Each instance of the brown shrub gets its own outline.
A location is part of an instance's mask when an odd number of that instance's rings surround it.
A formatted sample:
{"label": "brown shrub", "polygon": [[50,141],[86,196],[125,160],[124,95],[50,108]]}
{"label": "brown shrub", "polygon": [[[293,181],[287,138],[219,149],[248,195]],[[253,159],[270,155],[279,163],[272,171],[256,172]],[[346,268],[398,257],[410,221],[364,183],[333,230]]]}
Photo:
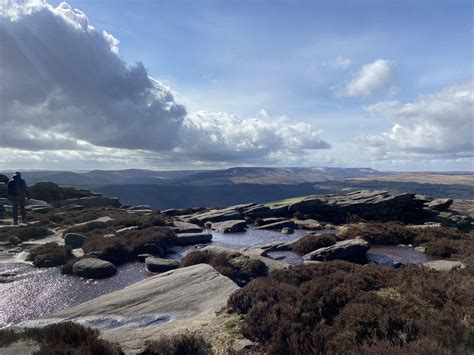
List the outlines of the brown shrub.
{"label": "brown shrub", "polygon": [[117,265],[133,260],[141,253],[147,252],[147,247],[155,246],[164,249],[174,244],[176,239],[174,232],[170,229],[165,227],[152,227],[141,230],[126,231],[119,234],[112,238],[105,238],[95,235],[87,239],[82,248],[86,254],[94,252],[102,259],[109,261]]}
{"label": "brown shrub", "polygon": [[338,241],[342,239],[334,234],[322,234],[318,235],[314,234],[308,234],[293,243],[293,250],[300,255],[304,255],[309,253],[320,248],[330,246],[334,244]]}
{"label": "brown shrub", "polygon": [[18,238],[22,242],[29,240],[33,240],[40,239],[47,237],[50,233],[47,228],[30,226],[23,227],[6,227],[0,229],[0,241],[4,242],[8,242],[14,238]]}
{"label": "brown shrub", "polygon": [[233,253],[217,253],[207,250],[201,251],[193,251],[182,258],[181,263],[181,267],[184,267],[204,263],[211,265],[221,274],[230,278],[239,285],[247,284],[250,280],[267,275],[267,267],[262,261],[249,259],[248,257],[241,256],[239,252]]}
{"label": "brown shrub", "polygon": [[342,262],[328,262],[323,264],[298,266],[272,272],[269,277],[255,279],[229,297],[228,305],[232,310],[244,316],[244,321],[241,330],[244,336],[263,345],[267,353],[290,354],[313,353],[373,353],[388,354],[390,349],[395,353],[420,353],[430,350],[436,353],[465,353],[474,347],[474,330],[470,315],[473,305],[471,297],[472,289],[468,287],[471,275],[467,270],[448,274],[427,271],[415,266],[394,270],[374,265],[359,265]]}
{"label": "brown shrub", "polygon": [[8,329],[0,330],[0,347],[4,347],[19,340],[26,339],[30,339],[39,343],[40,347],[34,354],[42,355],[51,354],[86,354],[97,355],[101,354],[108,355],[123,354],[119,346],[99,338],[99,332],[86,326],[71,322],[65,322],[47,326],[43,328],[27,328],[23,330],[14,332]]}
{"label": "brown shrub", "polygon": [[386,244],[390,245],[407,244],[412,244],[415,246],[422,246],[426,247],[426,253],[432,255],[442,257],[450,257],[455,254],[467,256],[474,254],[474,235],[465,233],[453,228],[438,227],[416,228],[409,227],[397,222],[389,222],[385,223],[375,222],[355,225],[350,225],[347,230],[343,233],[344,237],[349,238],[361,237],[372,244]]}
{"label": "brown shrub", "polygon": [[71,250],[71,246],[61,246],[54,242],[50,242],[43,245],[38,246],[31,250],[28,256],[28,260],[33,262],[36,267],[48,267],[59,266],[64,264],[72,257]]}
{"label": "brown shrub", "polygon": [[212,354],[212,350],[210,344],[201,336],[188,333],[182,333],[174,336],[163,337],[157,340],[147,341],[145,343],[145,349],[142,355],[203,355]]}

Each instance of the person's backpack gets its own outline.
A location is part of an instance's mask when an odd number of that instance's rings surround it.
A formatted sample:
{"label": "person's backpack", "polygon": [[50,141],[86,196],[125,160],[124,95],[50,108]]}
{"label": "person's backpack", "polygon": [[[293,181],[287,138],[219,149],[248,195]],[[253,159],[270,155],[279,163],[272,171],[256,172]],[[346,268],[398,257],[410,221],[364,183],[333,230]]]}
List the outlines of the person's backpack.
{"label": "person's backpack", "polygon": [[19,182],[13,179],[12,179],[8,182],[7,187],[7,195],[10,196],[18,196],[20,192],[19,186]]}

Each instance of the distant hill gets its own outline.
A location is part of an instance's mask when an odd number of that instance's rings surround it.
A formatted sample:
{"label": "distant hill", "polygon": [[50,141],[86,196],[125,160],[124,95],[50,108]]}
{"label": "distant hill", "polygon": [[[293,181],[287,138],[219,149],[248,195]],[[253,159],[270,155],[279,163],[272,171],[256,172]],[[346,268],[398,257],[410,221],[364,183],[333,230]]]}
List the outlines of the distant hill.
{"label": "distant hill", "polygon": [[[118,170],[95,170],[87,172],[47,171],[26,172],[22,174],[29,184],[40,181],[49,181],[64,185],[79,186],[134,185],[165,185],[169,184],[206,186],[207,185],[256,184],[287,184],[291,185],[312,182],[317,182],[345,178],[354,178],[380,176],[386,175],[373,169],[363,168],[280,168],[257,167],[237,167],[228,169],[208,170],[155,171],[138,169]],[[6,172],[10,177],[13,172]]]}
{"label": "distant hill", "polygon": [[[47,171],[23,172],[24,177],[28,184],[40,181],[50,181],[62,185],[87,188],[110,197],[117,197],[125,204],[147,204],[160,209],[196,206],[223,206],[247,202],[265,202],[305,195],[318,194],[334,194],[363,189],[380,189],[396,192],[409,192],[428,195],[434,197],[448,197],[463,200],[466,210],[471,210],[474,197],[474,174],[468,172],[438,173],[388,173],[366,168],[336,168],[330,167],[308,168],[233,167],[228,169],[205,170],[157,171],[141,169],[113,170],[95,170],[87,172]],[[6,176],[11,176],[13,172],[6,172]]]}

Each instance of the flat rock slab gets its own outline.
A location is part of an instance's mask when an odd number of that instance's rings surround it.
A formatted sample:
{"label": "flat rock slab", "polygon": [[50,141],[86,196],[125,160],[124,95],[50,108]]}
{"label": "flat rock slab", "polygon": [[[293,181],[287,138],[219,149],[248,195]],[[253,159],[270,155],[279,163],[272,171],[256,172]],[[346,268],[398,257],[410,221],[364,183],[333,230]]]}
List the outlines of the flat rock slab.
{"label": "flat rock slab", "polygon": [[360,239],[351,239],[338,242],[331,246],[323,248],[318,249],[310,253],[303,256],[304,261],[325,261],[334,260],[357,261],[361,261],[365,259],[367,251],[370,249],[369,243],[367,241]]}
{"label": "flat rock slab", "polygon": [[175,226],[171,227],[175,232],[176,233],[201,233],[203,229],[199,226],[195,224],[181,221],[174,220],[174,225]]}
{"label": "flat rock slab", "polygon": [[172,259],[168,259],[152,257],[148,257],[145,259],[145,263],[147,268],[150,272],[164,272],[178,268],[180,264],[179,263],[178,261]]}
{"label": "flat rock slab", "polygon": [[117,271],[116,267],[112,263],[100,259],[92,258],[86,258],[78,261],[74,263],[72,270],[74,275],[86,278],[91,278],[96,279],[109,277],[114,275]]}
{"label": "flat rock slab", "polygon": [[294,228],[295,228],[295,223],[291,220],[284,220],[278,222],[272,223],[257,227],[256,229],[263,230],[280,230],[287,227]]}
{"label": "flat rock slab", "polygon": [[457,261],[445,260],[436,260],[434,261],[426,262],[422,264],[422,266],[428,269],[433,270],[444,272],[448,272],[452,270],[465,268],[465,265],[461,262]]}
{"label": "flat rock slab", "polygon": [[182,233],[176,235],[177,239],[177,243],[180,245],[190,245],[201,244],[211,242],[212,238],[212,234],[208,233]]}
{"label": "flat rock slab", "polygon": [[245,220],[244,220],[238,219],[240,220],[232,220],[221,222],[212,223],[212,229],[222,233],[236,233],[243,232],[246,230],[247,224]]}
{"label": "flat rock slab", "polygon": [[213,210],[206,212],[193,215],[192,218],[198,221],[203,224],[208,221],[212,222],[212,223],[216,222],[220,222],[224,221],[242,219],[241,214],[237,210],[231,209],[223,209],[221,210]]}
{"label": "flat rock slab", "polygon": [[156,339],[163,335],[172,335],[185,331],[194,331],[199,329],[216,317],[216,312],[225,306],[230,295],[239,288],[233,281],[217,272],[214,268],[206,264],[199,264],[188,267],[174,270],[148,278],[122,289],[100,297],[64,311],[33,321],[22,322],[21,326],[42,326],[60,321],[73,320],[88,325],[98,327],[101,331],[101,337],[111,341],[118,342],[126,353],[138,353],[146,340]]}

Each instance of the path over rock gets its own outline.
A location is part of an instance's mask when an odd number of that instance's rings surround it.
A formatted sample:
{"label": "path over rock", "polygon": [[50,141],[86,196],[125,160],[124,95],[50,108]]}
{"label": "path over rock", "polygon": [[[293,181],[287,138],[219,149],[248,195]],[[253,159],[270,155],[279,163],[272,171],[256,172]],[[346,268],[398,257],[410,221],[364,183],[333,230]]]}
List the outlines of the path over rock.
{"label": "path over rock", "polygon": [[165,334],[176,334],[185,330],[192,331],[199,329],[217,316],[216,312],[226,305],[228,297],[239,288],[232,280],[220,274],[212,267],[206,264],[199,264],[192,266],[174,270],[155,276],[151,277],[122,289],[61,312],[33,321],[23,322],[22,326],[40,325],[57,322],[63,320],[74,320],[98,327],[105,339],[118,342],[126,353],[137,353],[146,340],[157,338]]}

